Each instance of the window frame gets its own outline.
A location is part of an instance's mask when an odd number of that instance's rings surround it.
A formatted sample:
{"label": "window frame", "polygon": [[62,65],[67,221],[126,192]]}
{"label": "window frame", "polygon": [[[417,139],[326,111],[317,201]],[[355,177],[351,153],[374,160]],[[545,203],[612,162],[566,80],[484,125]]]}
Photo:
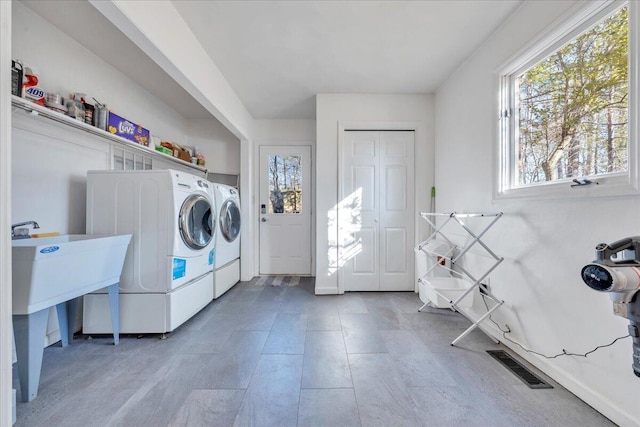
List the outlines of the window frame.
{"label": "window frame", "polygon": [[[640,185],[639,162],[640,152],[638,140],[640,84],[638,80],[640,33],[640,1],[600,0],[579,3],[556,21],[545,31],[519,51],[496,70],[498,99],[497,104],[498,119],[497,134],[498,145],[496,156],[497,165],[494,189],[494,200],[505,198],[575,198],[597,196],[640,195]],[[535,183],[518,186],[516,182],[517,121],[515,81],[518,76],[553,53],[605,17],[625,6],[628,6],[629,32],[629,97],[628,101],[629,117],[628,165],[626,172],[603,174],[591,177],[578,177],[591,179],[595,184],[576,187],[570,178],[548,182]]]}

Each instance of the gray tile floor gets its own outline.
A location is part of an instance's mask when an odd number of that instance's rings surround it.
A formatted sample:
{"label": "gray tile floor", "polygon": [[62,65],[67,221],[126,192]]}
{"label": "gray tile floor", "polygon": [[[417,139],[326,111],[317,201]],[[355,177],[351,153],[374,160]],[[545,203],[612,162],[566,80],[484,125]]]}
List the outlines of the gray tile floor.
{"label": "gray tile floor", "polygon": [[468,320],[448,310],[431,309],[418,314],[419,300],[414,293],[350,293],[340,296],[313,296],[313,278],[304,278],[298,286],[256,286],[257,279],[241,283],[161,341],[157,335],[122,337],[121,344],[114,347],[110,338],[77,336],[73,344],[65,349],[55,345],[45,350],[39,396],[32,403],[18,403],[18,426],[287,426],[608,426],[614,424],[552,381],[553,390],[531,390],[484,352],[499,347],[478,330],[452,348],[449,343],[468,326]]}

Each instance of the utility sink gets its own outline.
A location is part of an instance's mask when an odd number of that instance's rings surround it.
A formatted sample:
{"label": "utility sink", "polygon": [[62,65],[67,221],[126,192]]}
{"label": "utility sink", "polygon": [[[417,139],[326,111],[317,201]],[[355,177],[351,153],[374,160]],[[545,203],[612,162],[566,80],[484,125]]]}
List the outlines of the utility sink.
{"label": "utility sink", "polygon": [[30,314],[113,284],[119,281],[121,272],[131,235],[63,235],[51,237],[12,240],[13,314]]}
{"label": "utility sink", "polygon": [[13,324],[22,402],[32,401],[37,396],[49,307],[55,306],[57,311],[63,347],[69,344],[73,337],[73,327],[78,297],[103,288],[108,289],[115,345],[119,343],[119,300],[118,291],[120,277],[131,235],[66,235],[50,237],[12,240]]}

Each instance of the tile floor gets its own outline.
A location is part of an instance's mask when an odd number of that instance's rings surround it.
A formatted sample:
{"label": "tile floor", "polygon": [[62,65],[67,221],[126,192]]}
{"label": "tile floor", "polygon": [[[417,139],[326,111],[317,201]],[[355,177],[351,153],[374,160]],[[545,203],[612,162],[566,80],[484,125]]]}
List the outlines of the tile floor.
{"label": "tile floor", "polygon": [[531,390],[484,352],[499,347],[478,330],[453,347],[449,343],[469,325],[467,320],[448,310],[429,309],[421,314],[416,311],[421,304],[415,293],[350,293],[340,296],[313,296],[313,278],[303,278],[298,286],[256,286],[258,279],[241,283],[161,341],[157,335],[122,337],[121,344],[114,347],[110,338],[77,336],[73,344],[63,349],[58,344],[45,349],[39,396],[31,403],[17,403],[18,426],[421,426],[609,426],[614,424],[552,381],[553,390]]}

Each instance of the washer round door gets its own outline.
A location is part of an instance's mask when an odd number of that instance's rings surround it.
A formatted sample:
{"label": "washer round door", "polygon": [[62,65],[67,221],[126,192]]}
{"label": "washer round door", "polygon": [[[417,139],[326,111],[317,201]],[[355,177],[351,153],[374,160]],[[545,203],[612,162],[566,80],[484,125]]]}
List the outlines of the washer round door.
{"label": "washer round door", "polygon": [[190,248],[195,250],[199,250],[207,247],[212,240],[215,230],[215,222],[213,219],[213,212],[210,202],[203,195],[190,195],[184,202],[180,210],[179,221],[180,234],[185,244]]}
{"label": "washer round door", "polygon": [[240,211],[237,204],[234,200],[228,199],[224,203],[221,209],[219,221],[220,221],[220,230],[226,241],[231,242],[236,240],[240,233],[241,222]]}

